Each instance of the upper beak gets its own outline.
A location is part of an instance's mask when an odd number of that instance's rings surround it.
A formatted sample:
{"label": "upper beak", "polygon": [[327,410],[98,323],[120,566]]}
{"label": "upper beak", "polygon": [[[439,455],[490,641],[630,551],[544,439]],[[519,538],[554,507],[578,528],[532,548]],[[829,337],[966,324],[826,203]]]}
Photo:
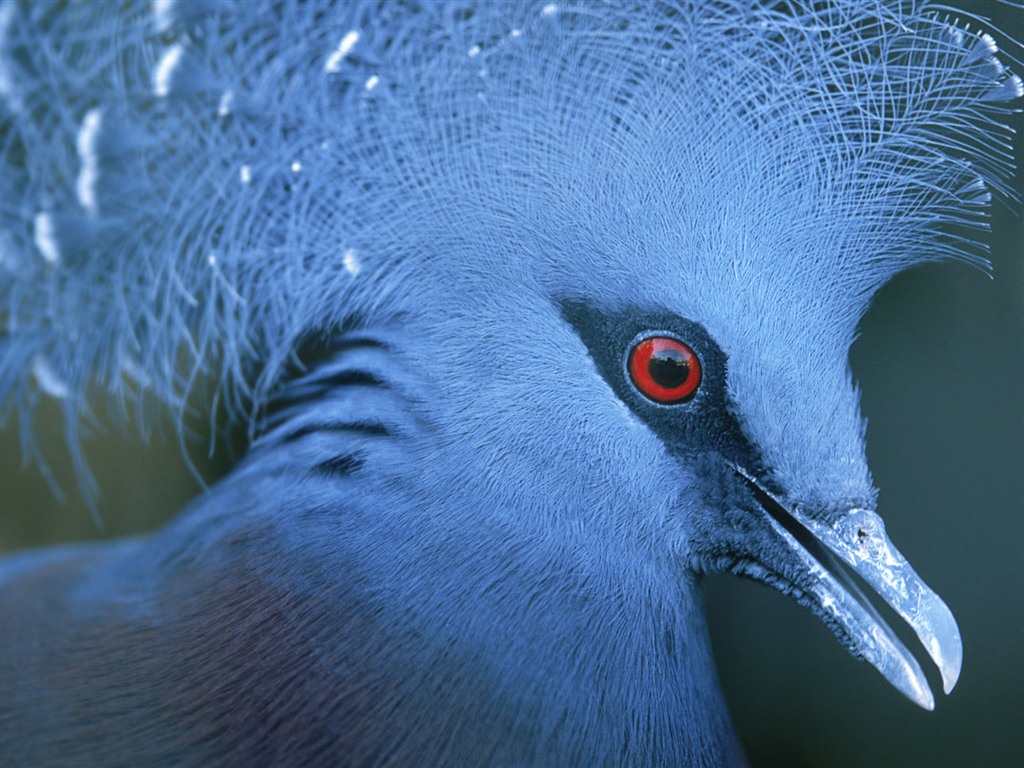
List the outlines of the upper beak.
{"label": "upper beak", "polygon": [[767,513],[768,523],[800,560],[806,577],[800,585],[818,613],[846,638],[852,652],[868,661],[893,685],[915,703],[931,711],[935,700],[919,664],[861,591],[849,571],[855,573],[892,607],[912,628],[941,673],[944,691],[948,694],[958,681],[962,660],[962,645],[958,627],[948,607],[920,578],[886,536],[882,519],[873,511],[854,508],[830,524],[805,516],[798,507],[787,506],[742,468],[733,465],[736,472],[743,478]]}

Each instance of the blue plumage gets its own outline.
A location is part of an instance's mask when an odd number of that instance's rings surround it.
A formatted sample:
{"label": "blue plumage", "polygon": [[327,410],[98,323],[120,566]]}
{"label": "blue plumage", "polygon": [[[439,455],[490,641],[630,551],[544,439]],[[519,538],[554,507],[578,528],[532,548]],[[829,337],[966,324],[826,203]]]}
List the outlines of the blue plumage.
{"label": "blue plumage", "polygon": [[[33,410],[44,396],[63,405],[71,450],[96,387],[147,426],[149,400],[181,415],[191,392],[209,381],[233,422],[249,425],[253,448],[233,473],[165,530],[138,542],[17,557],[0,565],[0,607],[26,619],[0,637],[12,660],[1,666],[0,753],[27,764],[84,749],[100,764],[142,754],[147,762],[419,764],[722,764],[741,760],[714,677],[697,590],[698,573],[729,569],[792,593],[914,701],[932,703],[919,668],[837,574],[834,559],[848,562],[930,642],[948,691],[959,672],[959,640],[951,616],[885,539],[864,454],[863,423],[846,356],[870,297],[898,270],[936,258],[984,261],[978,238],[992,191],[1007,195],[1011,166],[1004,118],[1023,86],[998,60],[993,41],[920,2],[753,3],[724,0],[662,4],[297,2],[7,3],[0,5],[0,283],[6,333],[0,346],[0,392],[18,417],[30,451]],[[622,357],[651,332],[690,345],[703,366],[698,394],[671,408],[638,391]],[[52,609],[23,608],[32,593]]]}

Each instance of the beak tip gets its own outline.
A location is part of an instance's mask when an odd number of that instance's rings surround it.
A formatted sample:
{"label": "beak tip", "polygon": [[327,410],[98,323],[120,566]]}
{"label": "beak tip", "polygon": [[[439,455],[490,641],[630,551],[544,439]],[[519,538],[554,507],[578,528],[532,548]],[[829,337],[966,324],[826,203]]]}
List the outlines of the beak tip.
{"label": "beak tip", "polygon": [[928,711],[933,711],[935,707],[935,697],[920,666],[901,643],[892,650],[902,658],[902,663],[886,668],[882,667],[878,668],[888,680],[909,699],[919,706]]}
{"label": "beak tip", "polygon": [[903,657],[901,663],[877,667],[888,681],[907,698],[915,704],[928,711],[934,711],[936,702],[932,690],[920,666],[901,644],[898,651]]}
{"label": "beak tip", "polygon": [[963,654],[962,639],[956,622],[951,612],[942,600],[932,592],[925,604],[929,606],[929,610],[915,617],[915,629],[925,629],[918,634],[924,642],[927,638],[926,644],[929,654],[936,664],[941,674],[944,694],[948,694],[953,690],[960,676]]}
{"label": "beak tip", "polygon": [[957,653],[951,655],[940,668],[943,684],[943,690],[946,695],[950,694],[956,685],[960,676],[962,660],[962,652],[958,644],[956,649]]}
{"label": "beak tip", "polygon": [[943,690],[946,695],[949,695],[957,684],[960,673],[960,660],[958,657],[955,662],[944,666],[941,670],[943,685]]}

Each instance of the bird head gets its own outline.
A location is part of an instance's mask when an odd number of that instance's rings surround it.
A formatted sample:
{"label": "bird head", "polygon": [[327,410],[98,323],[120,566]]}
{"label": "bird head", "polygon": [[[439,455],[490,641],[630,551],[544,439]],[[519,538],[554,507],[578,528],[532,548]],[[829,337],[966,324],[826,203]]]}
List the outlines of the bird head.
{"label": "bird head", "polygon": [[[8,93],[10,108],[79,114],[83,126],[65,154],[26,151],[52,140],[47,131],[22,124],[7,146],[4,197],[40,200],[38,210],[6,210],[8,237],[42,256],[5,285],[12,318],[32,329],[4,347],[5,390],[43,389],[63,399],[74,423],[86,384],[95,377],[121,395],[134,387],[180,408],[195,377],[210,370],[231,403],[259,406],[278,391],[297,343],[347,327],[383,330],[403,394],[427,429],[418,462],[381,455],[373,470],[413,480],[437,498],[475,500],[443,507],[465,526],[512,525],[540,536],[584,537],[589,551],[624,568],[670,572],[684,582],[710,571],[731,571],[781,589],[814,611],[846,646],[922,707],[934,704],[921,668],[858,588],[866,583],[914,629],[951,690],[960,671],[961,643],[952,615],[886,537],[865,455],[864,425],[847,355],[859,321],[880,285],[906,266],[949,256],[980,261],[971,233],[982,221],[990,190],[1006,191],[1005,134],[992,121],[1023,88],[999,62],[992,40],[913,3],[752,4],[718,0],[620,7],[523,3],[405,7],[289,5],[241,16],[217,4],[182,6],[149,26],[118,20],[155,56],[107,60],[113,105],[95,108],[89,95],[44,93],[59,77],[36,77],[40,90]],[[57,191],[55,165],[71,156],[83,167],[77,188]],[[8,59],[41,68],[57,65],[25,54]],[[25,299],[24,285],[41,281],[49,292]]]}
{"label": "bird head", "polygon": [[[691,573],[727,571],[770,584],[814,611],[852,653],[867,660],[909,699],[930,710],[934,699],[918,663],[861,590],[865,584],[913,628],[950,692],[961,670],[961,640],[952,614],[887,538],[865,454],[865,427],[847,354],[872,296],[889,277],[909,265],[950,255],[977,259],[955,234],[975,224],[1000,174],[985,151],[970,163],[957,157],[947,118],[957,108],[930,73],[941,67],[981,103],[1020,95],[1020,82],[996,61],[990,37],[969,35],[928,14],[842,4],[831,10],[804,8],[792,16],[713,5],[692,14],[636,11],[599,19],[558,11],[525,19],[517,36],[497,28],[463,39],[494,41],[429,83],[427,137],[412,130],[390,146],[418,198],[386,230],[386,242],[414,241],[397,295],[413,286],[419,308],[405,314],[414,365],[451,456],[439,481],[483,495],[499,513],[525,517],[517,523],[545,529],[555,521],[589,531],[595,547],[651,562],[674,561]],[[372,262],[383,221],[374,218],[371,235],[356,247]],[[855,30],[875,63],[865,66],[843,34]]]}

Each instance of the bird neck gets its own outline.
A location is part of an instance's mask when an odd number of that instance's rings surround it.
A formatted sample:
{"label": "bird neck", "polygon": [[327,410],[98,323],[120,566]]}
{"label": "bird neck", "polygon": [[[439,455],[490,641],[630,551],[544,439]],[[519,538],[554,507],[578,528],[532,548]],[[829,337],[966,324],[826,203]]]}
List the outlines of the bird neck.
{"label": "bird neck", "polygon": [[[505,764],[543,764],[549,754],[574,756],[571,764],[734,765],[743,761],[714,670],[697,577],[675,561],[581,524],[573,509],[525,516],[503,509],[508,500],[487,497],[486,482],[468,487],[438,486],[430,465],[443,459],[429,446],[405,396],[401,372],[389,367],[386,341],[379,338],[348,339],[342,352],[286,389],[269,429],[235,479],[258,498],[262,478],[274,478],[266,497],[277,499],[281,472],[302,472],[286,512],[275,506],[283,552],[273,562],[291,564],[312,600],[331,603],[323,610],[333,621],[328,654],[345,677],[357,669],[373,681],[339,680],[340,688],[370,687],[391,692],[394,722],[419,749],[437,747],[439,730],[479,745],[472,753]],[[452,754],[437,754],[438,764],[459,764]]]}

